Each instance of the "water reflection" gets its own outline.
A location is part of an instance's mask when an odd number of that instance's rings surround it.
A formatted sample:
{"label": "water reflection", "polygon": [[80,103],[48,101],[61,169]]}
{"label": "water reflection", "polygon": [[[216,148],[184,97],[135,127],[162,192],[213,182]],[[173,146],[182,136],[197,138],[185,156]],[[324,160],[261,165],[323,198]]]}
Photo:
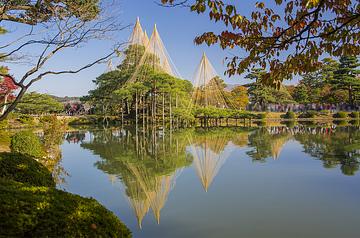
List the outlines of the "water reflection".
{"label": "water reflection", "polygon": [[194,159],[194,166],[196,170],[198,176],[205,191],[207,192],[214,179],[218,173],[222,166],[235,148],[230,142],[238,146],[247,146],[248,131],[243,131],[227,129],[218,129],[216,130],[200,130],[193,132],[190,140],[189,141],[189,150]]}
{"label": "water reflection", "polygon": [[303,148],[303,152],[309,155],[313,158],[321,160],[326,168],[333,168],[339,165],[343,174],[348,175],[354,175],[359,168],[360,158],[360,131],[358,127],[318,126],[310,127],[301,125],[254,128],[225,128],[206,130],[195,129],[172,132],[151,130],[138,132],[134,129],[107,129],[90,132],[90,140],[85,140],[85,134],[80,132],[74,132],[66,134],[66,140],[80,144],[82,148],[90,150],[101,158],[95,165],[99,169],[107,173],[112,183],[119,179],[125,187],[125,194],[134,213],[140,228],[142,227],[142,220],[150,210],[158,224],[160,222],[161,212],[175,183],[183,168],[193,165],[203,188],[207,192],[226,161],[231,155],[233,151],[243,147],[250,159],[264,163],[269,159],[277,160],[281,158],[281,153],[290,141],[300,144]]}
{"label": "water reflection", "polygon": [[192,164],[192,157],[186,151],[186,146],[188,142],[188,138],[185,132],[165,135],[153,130],[153,131],[147,134],[140,134],[132,130],[104,130],[93,133],[91,142],[81,143],[81,147],[91,150],[103,159],[95,164],[96,166],[107,173],[121,179],[126,189],[126,194],[133,209],[140,228],[144,217],[151,208],[157,223],[160,223],[160,213],[166,202],[168,196],[175,183],[176,178],[183,168]]}

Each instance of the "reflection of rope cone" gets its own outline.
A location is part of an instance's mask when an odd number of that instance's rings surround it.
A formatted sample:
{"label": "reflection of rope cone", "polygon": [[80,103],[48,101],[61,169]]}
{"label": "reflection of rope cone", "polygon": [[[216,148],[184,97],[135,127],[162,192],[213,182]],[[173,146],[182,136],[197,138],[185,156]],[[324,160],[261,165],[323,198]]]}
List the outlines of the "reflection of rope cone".
{"label": "reflection of rope cone", "polygon": [[[159,176],[154,178],[149,176],[144,168],[135,165],[129,162],[128,166],[129,170],[133,173],[145,194],[151,208],[153,212],[155,218],[158,224],[160,223],[161,211],[165,204],[168,196],[172,188],[175,181],[175,175]],[[143,216],[142,213],[139,213],[139,227],[141,227],[141,223],[142,219],[146,214],[148,209]],[[144,205],[144,209],[146,208]]]}
{"label": "reflection of rope cone", "polygon": [[129,198],[130,203],[135,213],[137,220],[139,228],[142,229],[142,221],[145,216],[149,210],[150,206],[150,203],[148,199],[136,199]]}
{"label": "reflection of rope cone", "polygon": [[206,141],[199,146],[193,144],[190,148],[191,152],[194,158],[194,163],[197,174],[205,191],[207,192],[217,174],[225,162],[229,155],[229,151],[224,148],[219,152],[215,152],[208,146],[208,142]]}
{"label": "reflection of rope cone", "polygon": [[287,133],[284,135],[279,135],[279,137],[274,137],[271,143],[271,147],[272,157],[275,161],[276,160],[279,158],[284,145],[292,136],[292,135]]}
{"label": "reflection of rope cone", "polygon": [[156,179],[157,183],[156,190],[151,193],[151,207],[158,225],[160,222],[161,211],[165,204],[170,191],[171,185],[173,181],[173,176],[163,176],[161,177]]}

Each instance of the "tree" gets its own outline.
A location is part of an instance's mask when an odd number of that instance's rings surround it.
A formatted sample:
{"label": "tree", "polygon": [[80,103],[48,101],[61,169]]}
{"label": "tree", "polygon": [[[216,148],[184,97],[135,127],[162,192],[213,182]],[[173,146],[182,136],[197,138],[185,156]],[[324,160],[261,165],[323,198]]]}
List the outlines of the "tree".
{"label": "tree", "polygon": [[14,91],[18,88],[14,83],[11,77],[7,76],[1,77],[0,75],[0,106],[2,106],[2,109],[0,115],[1,115],[6,111],[8,103],[14,99],[15,98]]}
{"label": "tree", "polygon": [[245,109],[249,102],[249,100],[248,91],[246,87],[242,86],[236,86],[230,93],[230,99],[232,104],[238,109]]}
{"label": "tree", "polygon": [[51,20],[63,18],[67,18],[68,16],[72,16],[80,18],[83,20],[91,20],[97,16],[100,10],[98,4],[100,0],[74,0],[70,1],[66,0],[49,0],[45,1],[41,0],[33,1],[35,0],[0,0],[0,12],[2,13],[0,16],[0,21],[8,21],[25,24],[31,25],[35,25],[39,23],[45,23]]}
{"label": "tree", "polygon": [[331,81],[336,89],[343,89],[348,91],[348,103],[353,106],[357,102],[359,102],[360,98],[360,77],[359,79],[360,70],[356,68],[360,67],[360,64],[357,57],[348,56],[344,56],[340,58],[340,64],[338,70],[334,74],[334,80]]}
{"label": "tree", "polygon": [[293,93],[293,97],[295,101],[301,104],[306,104],[310,102],[309,99],[308,89],[304,84],[300,84],[296,86],[294,91]]}
{"label": "tree", "polygon": [[250,101],[255,105],[259,105],[263,108],[267,103],[271,103],[276,101],[276,100],[271,93],[271,89],[268,87],[261,84],[261,80],[264,74],[266,74],[265,70],[259,69],[255,69],[244,78],[246,78],[251,80],[255,80],[255,82],[248,85],[248,92],[250,97]]}
{"label": "tree", "polygon": [[253,11],[245,16],[240,14],[239,5],[231,4],[227,1],[217,0],[160,0],[164,4],[175,6],[181,5],[190,7],[191,11],[199,13],[208,13],[211,20],[216,22],[221,21],[227,28],[220,33],[207,32],[195,38],[197,44],[205,43],[209,45],[218,44],[224,49],[239,47],[248,53],[246,57],[234,56],[228,60],[227,75],[242,74],[247,69],[257,67],[267,68],[271,70],[263,75],[264,83],[279,87],[283,80],[289,78],[294,74],[298,74],[309,71],[314,71],[322,65],[319,58],[325,53],[332,56],[355,55],[360,55],[359,35],[360,17],[359,2],[355,0],[336,1],[332,0],[273,0],[277,6],[267,7],[264,2],[257,2]]}
{"label": "tree", "polygon": [[93,40],[104,39],[109,33],[122,29],[111,16],[105,17],[104,7],[100,7],[98,0],[52,1],[11,0],[9,1],[0,1],[0,10],[2,13],[0,16],[0,21],[4,22],[17,23],[23,24],[24,29],[29,31],[23,35],[15,37],[8,42],[2,42],[0,48],[3,52],[0,56],[0,61],[15,60],[19,62],[32,50],[36,49],[36,53],[27,60],[32,62],[29,68],[23,67],[24,71],[23,76],[16,79],[7,73],[1,73],[1,76],[6,76],[11,77],[15,85],[20,87],[16,97],[5,111],[0,117],[0,120],[4,120],[10,112],[14,110],[25,94],[32,85],[45,77],[66,74],[76,74],[106,60],[118,52],[119,45],[116,46],[103,56],[96,59],[88,63],[73,69],[55,69],[56,67],[49,64],[50,59],[67,49],[72,49],[80,47]]}
{"label": "tree", "polygon": [[34,114],[55,113],[60,112],[64,110],[64,105],[61,103],[57,101],[52,97],[50,95],[37,93],[36,92],[26,93],[25,95],[18,105],[17,110],[22,113],[27,114]]}

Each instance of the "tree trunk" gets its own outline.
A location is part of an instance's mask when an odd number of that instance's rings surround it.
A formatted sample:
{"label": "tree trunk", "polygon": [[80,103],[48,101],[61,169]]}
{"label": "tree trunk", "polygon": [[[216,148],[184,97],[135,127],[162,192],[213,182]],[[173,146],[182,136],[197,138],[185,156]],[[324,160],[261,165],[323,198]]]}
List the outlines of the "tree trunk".
{"label": "tree trunk", "polygon": [[136,90],[135,97],[135,122],[137,126],[138,123],[138,94]]}
{"label": "tree trunk", "polygon": [[162,115],[163,125],[163,129],[165,129],[165,93],[163,93],[162,96]]}
{"label": "tree trunk", "polygon": [[7,93],[4,97],[4,105],[2,109],[1,115],[3,115],[5,113],[7,106],[7,100],[9,95]]}
{"label": "tree trunk", "polygon": [[13,111],[22,98],[26,92],[28,88],[26,87],[22,87],[19,93],[16,98],[4,112],[0,117],[0,121],[5,120],[8,115]]}
{"label": "tree trunk", "polygon": [[169,114],[170,122],[170,131],[172,128],[172,97],[170,92],[169,98],[170,96],[169,100],[170,98],[169,103],[169,112],[170,116]]}

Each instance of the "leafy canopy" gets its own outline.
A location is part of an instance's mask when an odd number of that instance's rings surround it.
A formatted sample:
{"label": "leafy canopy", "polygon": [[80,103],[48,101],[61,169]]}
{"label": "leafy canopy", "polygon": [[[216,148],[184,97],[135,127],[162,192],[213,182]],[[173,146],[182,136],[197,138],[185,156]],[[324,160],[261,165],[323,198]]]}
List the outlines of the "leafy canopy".
{"label": "leafy canopy", "polygon": [[0,0],[0,10],[2,13],[0,16],[0,21],[8,21],[31,25],[35,25],[39,23],[43,23],[51,20],[55,18],[62,19],[70,16],[78,18],[85,21],[94,19],[99,12],[99,0],[35,0]]}
{"label": "leafy canopy", "polygon": [[216,0],[162,0],[162,4],[179,5],[185,5],[190,7],[191,11],[199,13],[207,13],[212,21],[221,22],[225,25],[225,29],[220,33],[206,32],[194,40],[198,44],[205,43],[209,45],[218,44],[224,49],[241,48],[248,53],[245,57],[235,56],[228,60],[228,68],[226,72],[230,75],[239,74],[250,68],[258,67],[271,69],[263,75],[264,83],[279,87],[283,79],[290,78],[292,74],[298,74],[309,71],[314,71],[322,65],[319,59],[321,55],[326,54],[333,56],[360,55],[359,33],[360,21],[360,8],[359,1],[353,0],[343,0],[339,1],[331,0],[274,0],[276,7],[269,7],[263,2],[257,2],[252,12],[246,16],[241,13],[241,3],[228,4],[228,1]]}

